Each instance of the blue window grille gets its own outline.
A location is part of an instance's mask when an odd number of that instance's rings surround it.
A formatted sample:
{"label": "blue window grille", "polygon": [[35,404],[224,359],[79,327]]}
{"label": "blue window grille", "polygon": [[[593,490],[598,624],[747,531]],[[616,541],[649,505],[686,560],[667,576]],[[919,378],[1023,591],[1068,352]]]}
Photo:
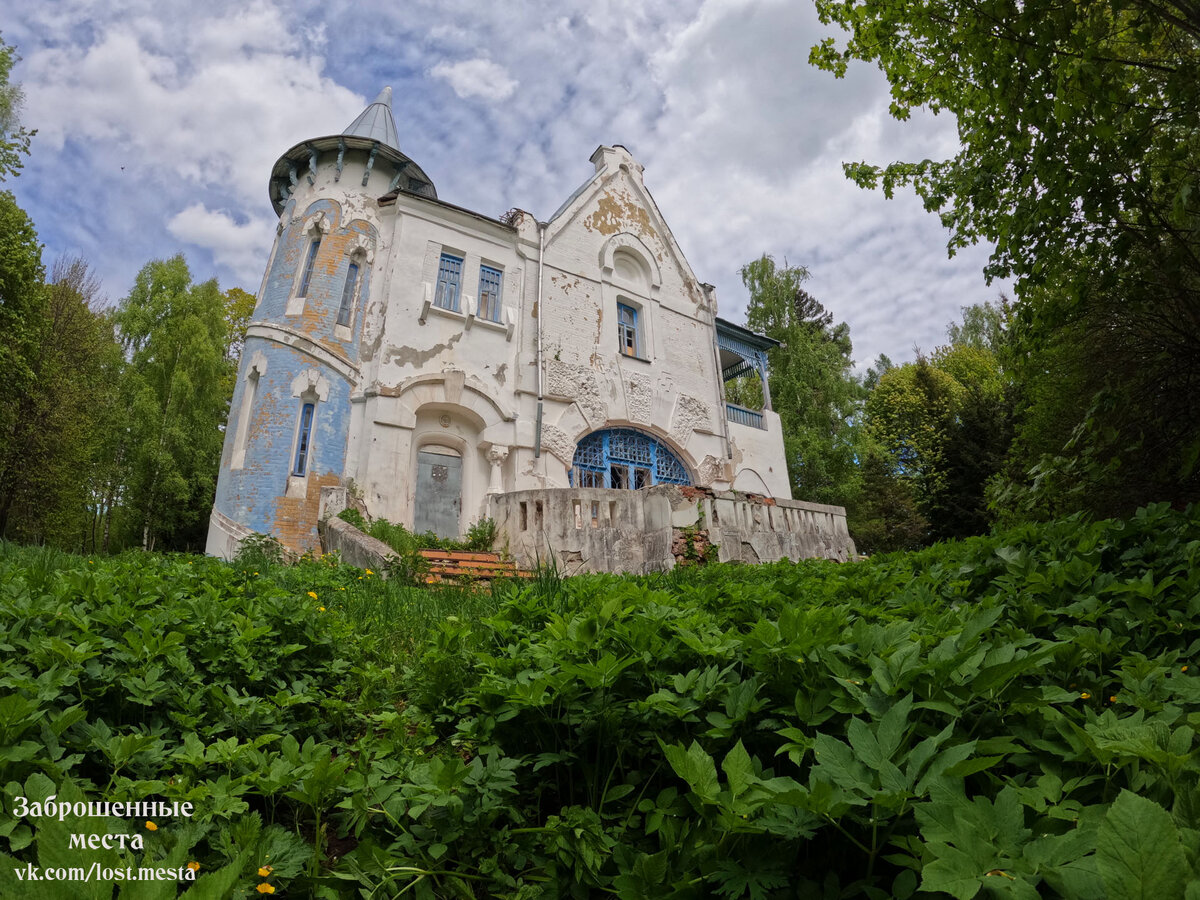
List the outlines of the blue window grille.
{"label": "blue window grille", "polygon": [[637,489],[663,483],[691,484],[691,479],[684,465],[665,444],[648,435],[632,429],[603,429],[588,435],[579,442],[575,451],[570,478],[571,486],[625,489]]}
{"label": "blue window grille", "polygon": [[459,311],[459,299],[463,265],[463,259],[443,252],[440,258],[437,283],[435,291],[434,304],[442,308],[454,311]]}
{"label": "blue window grille", "polygon": [[306,297],[308,292],[315,263],[320,244],[320,236],[311,242],[305,264],[297,296],[300,297]]}
{"label": "blue window grille", "polygon": [[501,286],[502,272],[497,269],[484,265],[480,269],[479,317],[494,322],[500,322],[501,302]]}
{"label": "blue window grille", "polygon": [[336,325],[348,326],[357,290],[359,268],[356,263],[349,263],[347,270],[347,275],[336,321]]}
{"label": "blue window grille", "polygon": [[315,407],[314,403],[309,402],[304,404],[302,408],[296,453],[292,474],[296,476],[304,476],[306,472],[310,448],[311,432]]}
{"label": "blue window grille", "polygon": [[638,330],[638,312],[633,307],[618,303],[618,329],[619,349],[622,354],[635,357],[641,357]]}

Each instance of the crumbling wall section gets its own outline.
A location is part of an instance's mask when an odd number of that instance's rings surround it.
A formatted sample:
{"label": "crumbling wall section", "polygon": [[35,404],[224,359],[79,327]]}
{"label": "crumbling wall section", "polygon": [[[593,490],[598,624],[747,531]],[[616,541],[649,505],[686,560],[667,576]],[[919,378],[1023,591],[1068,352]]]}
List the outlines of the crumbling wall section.
{"label": "crumbling wall section", "polygon": [[752,494],[673,485],[661,485],[638,491],[580,488],[529,490],[491,496],[489,512],[498,526],[499,541],[523,568],[551,562],[568,574],[579,572],[624,572],[641,574],[710,561],[754,563],[821,558],[845,561],[855,557],[855,548],[846,528],[845,508],[772,498]]}

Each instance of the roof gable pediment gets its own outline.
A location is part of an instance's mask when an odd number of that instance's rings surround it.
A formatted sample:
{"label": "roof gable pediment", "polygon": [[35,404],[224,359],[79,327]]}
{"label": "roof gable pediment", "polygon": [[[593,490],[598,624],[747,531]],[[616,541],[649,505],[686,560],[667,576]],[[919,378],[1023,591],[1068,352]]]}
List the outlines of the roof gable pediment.
{"label": "roof gable pediment", "polygon": [[595,259],[604,274],[612,276],[614,269],[621,273],[621,256],[623,252],[637,258],[645,268],[645,275],[653,294],[663,282],[677,282],[696,305],[704,304],[705,294],[642,178],[642,167],[625,148],[600,146],[591,159],[597,168],[592,177],[577,189],[547,223],[546,234],[547,253],[563,248],[585,253],[591,259]]}

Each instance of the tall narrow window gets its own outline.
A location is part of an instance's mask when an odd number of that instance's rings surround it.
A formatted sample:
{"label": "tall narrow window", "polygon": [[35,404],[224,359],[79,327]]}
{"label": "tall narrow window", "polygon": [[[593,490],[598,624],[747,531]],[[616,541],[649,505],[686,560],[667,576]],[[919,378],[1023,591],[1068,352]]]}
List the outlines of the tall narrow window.
{"label": "tall narrow window", "polygon": [[302,476],[306,474],[311,438],[311,431],[313,420],[315,403],[307,402],[302,407],[296,454],[292,474],[296,476]]}
{"label": "tall narrow window", "polygon": [[497,269],[484,265],[480,269],[479,318],[499,323],[501,306],[501,286],[502,272]]}
{"label": "tall narrow window", "polygon": [[459,311],[459,298],[463,264],[463,259],[444,252],[440,258],[439,268],[434,303],[442,308],[454,311]]}
{"label": "tall narrow window", "polygon": [[297,295],[299,297],[306,297],[308,292],[316,258],[320,243],[320,237],[316,237],[310,245]]}
{"label": "tall narrow window", "polygon": [[347,268],[347,275],[336,321],[336,325],[349,326],[351,315],[357,291],[359,267],[356,263],[351,262]]}
{"label": "tall narrow window", "polygon": [[624,304],[618,304],[618,327],[619,349],[622,354],[635,357],[641,357],[638,332],[637,310]]}

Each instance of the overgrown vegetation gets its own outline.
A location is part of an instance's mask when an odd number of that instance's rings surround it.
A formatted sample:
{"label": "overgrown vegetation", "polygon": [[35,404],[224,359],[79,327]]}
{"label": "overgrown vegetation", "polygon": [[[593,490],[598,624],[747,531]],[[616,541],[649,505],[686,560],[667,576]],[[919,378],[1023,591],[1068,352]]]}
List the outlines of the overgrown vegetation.
{"label": "overgrown vegetation", "polygon": [[411,896],[840,897],[978,896],[1179,897],[1200,887],[1195,851],[1200,812],[1196,656],[1200,648],[1200,513],[1157,506],[1123,522],[1072,519],[858,563],[689,568],[654,577],[593,576],[496,583],[490,592],[414,589],[324,558],[280,566],[263,547],[235,563],[145,553],[98,560],[6,545],[0,550],[0,637],[10,658],[0,678],[0,778],[5,786],[0,893],[14,893],[13,866],[49,853],[66,832],[119,827],[96,819],[52,825],[11,818],[14,796],[192,800],[195,821],[163,821],[147,835],[147,859],[185,858],[244,897],[264,882],[297,896]]}
{"label": "overgrown vegetation", "polygon": [[399,554],[409,554],[421,549],[438,549],[450,551],[491,552],[498,536],[496,522],[488,517],[482,517],[468,527],[465,539],[461,541],[439,537],[432,531],[414,533],[398,523],[393,523],[384,518],[374,518],[369,523],[358,509],[348,508],[338,514],[340,518],[373,537],[386,543]]}

